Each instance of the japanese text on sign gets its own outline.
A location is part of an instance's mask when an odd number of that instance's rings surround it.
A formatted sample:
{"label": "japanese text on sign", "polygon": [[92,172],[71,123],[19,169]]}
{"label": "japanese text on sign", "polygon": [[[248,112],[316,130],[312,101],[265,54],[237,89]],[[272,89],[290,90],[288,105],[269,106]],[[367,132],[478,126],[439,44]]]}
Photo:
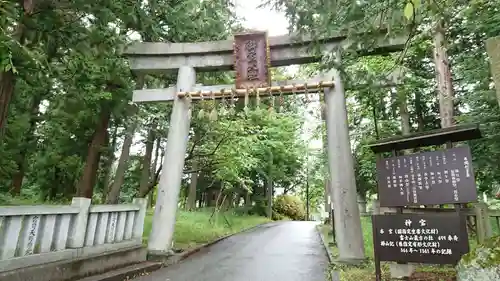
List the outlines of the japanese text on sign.
{"label": "japanese text on sign", "polygon": [[440,264],[454,264],[460,259],[462,255],[468,252],[468,241],[465,226],[465,219],[457,214],[422,215],[416,214],[391,214],[389,215],[378,215],[372,217],[374,233],[374,245],[375,251],[380,260],[386,261],[407,262],[431,263]]}
{"label": "japanese text on sign", "polygon": [[235,57],[236,83],[236,88],[249,88],[266,87],[270,86],[269,67],[268,63],[269,61],[269,53],[267,40],[267,36],[265,32],[259,32],[257,33],[252,33],[235,35],[234,49]]}
{"label": "japanese text on sign", "polygon": [[455,203],[465,203],[477,201],[477,195],[475,181],[471,163],[471,158],[470,149],[466,146],[439,151],[426,152],[422,153],[381,159],[377,161],[377,171],[380,202],[380,206],[392,207],[416,205],[425,205]]}

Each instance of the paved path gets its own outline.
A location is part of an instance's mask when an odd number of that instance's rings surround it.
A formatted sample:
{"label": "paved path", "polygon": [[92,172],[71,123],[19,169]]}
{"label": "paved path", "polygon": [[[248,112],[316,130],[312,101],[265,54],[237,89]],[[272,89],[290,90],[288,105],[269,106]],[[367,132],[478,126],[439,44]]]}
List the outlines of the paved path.
{"label": "paved path", "polygon": [[263,226],[251,231],[233,236],[195,254],[178,264],[160,270],[132,280],[136,281],[326,281],[325,273],[328,263],[327,256],[318,233],[315,228],[315,222],[279,222]]}

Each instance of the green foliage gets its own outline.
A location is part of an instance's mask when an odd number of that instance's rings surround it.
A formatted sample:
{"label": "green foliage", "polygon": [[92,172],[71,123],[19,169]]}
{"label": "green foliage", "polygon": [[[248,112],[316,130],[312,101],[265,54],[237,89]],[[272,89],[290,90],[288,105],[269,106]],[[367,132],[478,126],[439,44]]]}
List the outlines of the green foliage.
{"label": "green foliage", "polygon": [[[103,113],[110,112],[110,120],[103,145],[99,146],[98,169],[90,181],[95,181],[95,199],[102,203],[108,185],[112,183],[116,164],[126,128],[135,118],[140,125],[137,130],[139,141],[132,146],[141,148],[140,137],[145,137],[150,130],[155,130],[155,143],[165,143],[171,105],[141,105],[138,115],[134,116],[127,112],[135,82],[130,72],[127,61],[120,53],[132,40],[184,42],[225,39],[238,24],[230,1],[183,1],[178,3],[170,1],[104,1],[91,5],[83,1],[74,1],[70,3],[49,3],[30,7],[28,1],[24,7],[17,2],[8,0],[0,3],[0,83],[8,83],[5,73],[13,70],[15,86],[9,108],[7,128],[4,135],[0,134],[0,193],[21,191],[22,195],[32,201],[43,200],[66,200],[75,194],[91,149],[89,145],[97,133],[96,125],[100,122]],[[140,156],[130,161],[120,197],[122,201],[130,201],[137,193],[140,177],[142,150]],[[175,74],[146,76],[143,80],[148,87],[164,87],[175,81]],[[215,137],[207,142],[206,148],[214,147]],[[223,133],[215,130],[214,137]],[[220,80],[222,75],[211,75]],[[1,92],[0,99],[7,93]]]}
{"label": "green foliage", "polygon": [[[500,1],[461,1],[457,0],[435,1],[403,0],[382,1],[293,1],[269,0],[267,4],[286,13],[291,30],[318,38],[340,33],[348,36],[352,43],[343,52],[341,68],[344,73],[345,84],[348,91],[348,106],[351,136],[356,164],[357,187],[360,194],[375,192],[374,162],[375,158],[366,145],[379,139],[401,134],[405,126],[412,132],[440,128],[439,107],[433,51],[434,45],[433,37],[438,22],[444,28],[455,93],[455,113],[457,123],[479,123],[483,132],[484,139],[469,142],[473,152],[475,172],[479,191],[492,196],[499,190],[500,182],[497,174],[499,151],[498,102],[492,85],[487,56],[484,45],[485,39],[499,35],[500,20],[496,8]],[[373,36],[383,31],[389,37],[403,34],[408,38],[404,51],[392,54],[359,58],[353,47],[373,43]],[[397,71],[402,71],[401,84],[391,88],[379,86],[381,81],[388,82],[386,77]],[[302,71],[308,75],[317,73],[322,68],[330,68],[332,64],[305,66]],[[410,121],[404,124],[402,117],[405,113]]]}
{"label": "green foliage", "polygon": [[296,196],[290,195],[278,195],[275,199],[273,203],[273,213],[276,213],[275,218],[289,218],[293,220],[304,220],[306,215],[305,205],[303,201]]}

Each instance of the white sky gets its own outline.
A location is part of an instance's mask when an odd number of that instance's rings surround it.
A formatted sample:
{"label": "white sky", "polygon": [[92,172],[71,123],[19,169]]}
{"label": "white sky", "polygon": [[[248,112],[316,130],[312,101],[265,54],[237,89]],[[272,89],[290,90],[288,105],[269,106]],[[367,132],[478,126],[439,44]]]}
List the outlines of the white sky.
{"label": "white sky", "polygon": [[269,36],[274,36],[287,34],[288,21],[283,13],[275,11],[273,11],[268,8],[262,9],[256,8],[261,4],[261,0],[234,0],[236,7],[236,12],[239,17],[243,17],[245,19],[244,26],[248,28],[255,29],[263,31],[267,31]]}

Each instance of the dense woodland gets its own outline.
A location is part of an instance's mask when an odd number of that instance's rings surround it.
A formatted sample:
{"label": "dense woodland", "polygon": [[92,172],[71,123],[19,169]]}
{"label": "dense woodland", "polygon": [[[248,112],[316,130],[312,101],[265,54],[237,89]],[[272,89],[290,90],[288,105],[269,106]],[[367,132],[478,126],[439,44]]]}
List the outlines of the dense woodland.
{"label": "dense woodland", "polygon": [[[132,198],[149,196],[153,202],[157,183],[163,167],[162,163],[172,105],[168,103],[135,105],[131,101],[133,88],[164,88],[175,83],[176,73],[139,77],[130,72],[122,51],[132,41],[192,42],[225,39],[243,28],[231,0],[194,0],[102,1],[0,0],[0,204],[65,202],[76,196],[88,197],[99,203],[129,202]],[[267,5],[285,12],[290,22],[290,31],[310,34],[317,38],[335,33],[348,34],[354,44],[343,51],[342,66],[335,65],[332,58],[322,63],[303,66],[295,76],[307,78],[333,66],[339,67],[344,73],[348,98],[348,107],[358,192],[362,198],[375,192],[375,157],[365,145],[381,138],[442,127],[439,100],[440,91],[454,94],[452,112],[456,123],[480,123],[484,139],[469,142],[473,150],[474,164],[479,190],[494,196],[500,183],[500,113],[493,86],[484,44],[485,38],[500,35],[500,1],[464,1],[454,0],[405,2],[401,0],[363,1],[272,0]],[[305,199],[305,185],[309,182],[312,209],[323,203],[326,163],[323,151],[310,151],[304,135],[319,139],[324,137],[324,126],[320,125],[306,135],[304,124],[306,114],[322,120],[321,98],[317,95],[311,99],[301,96],[272,99],[253,100],[247,105],[242,101],[204,101],[195,103],[181,195],[181,205],[187,209],[224,203],[227,207],[252,203],[265,204],[266,187],[270,185]],[[404,51],[361,58],[352,47],[360,43],[369,45],[374,31],[391,36],[405,35],[408,39]],[[444,88],[436,80],[435,42],[441,42],[448,57],[451,70],[452,87]],[[198,73],[197,82],[207,85],[234,83],[234,73]],[[390,87],[379,86],[388,74],[402,73],[401,83]],[[292,77],[282,68],[272,70],[273,81]],[[318,103],[311,111],[310,103]]]}

